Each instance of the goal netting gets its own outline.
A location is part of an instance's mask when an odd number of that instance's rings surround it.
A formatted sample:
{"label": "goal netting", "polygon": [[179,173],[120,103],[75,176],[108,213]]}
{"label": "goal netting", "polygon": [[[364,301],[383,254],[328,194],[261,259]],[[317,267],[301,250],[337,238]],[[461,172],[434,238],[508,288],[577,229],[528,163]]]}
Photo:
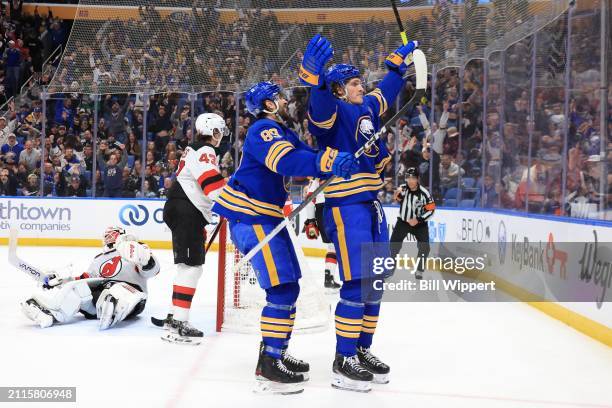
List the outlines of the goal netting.
{"label": "goal netting", "polygon": [[[227,222],[223,222],[219,235],[219,248],[217,310],[217,331],[228,331],[244,333],[251,333],[258,332],[261,312],[266,303],[265,296],[265,291],[260,288],[255,271],[249,261],[238,270],[234,270],[234,266],[241,260],[242,255],[231,242],[227,226]],[[296,318],[294,328],[294,332],[312,332],[326,329],[331,321],[330,303],[326,296],[323,286],[324,277],[321,269],[317,270],[310,268],[301,248],[297,242],[297,238],[293,228],[288,228],[289,233],[299,260],[302,276],[300,280],[300,293],[296,307]]]}
{"label": "goal netting", "polygon": [[[402,41],[389,0],[319,0],[304,2],[288,0],[273,1],[241,0],[224,1],[176,0],[145,1],[139,0],[80,0],[73,27],[60,64],[50,84],[50,92],[113,93],[154,92],[197,93],[215,91],[241,91],[260,80],[273,80],[287,87],[298,85],[297,72],[306,43],[318,31],[330,39],[335,49],[332,63],[348,62],[358,66],[368,83],[380,79],[385,72],[384,59]],[[464,64],[470,58],[483,58],[486,47],[521,24],[538,16],[558,14],[567,9],[568,0],[538,1],[519,0],[465,1],[435,0],[396,0],[409,39],[419,40],[430,64],[439,68]]]}

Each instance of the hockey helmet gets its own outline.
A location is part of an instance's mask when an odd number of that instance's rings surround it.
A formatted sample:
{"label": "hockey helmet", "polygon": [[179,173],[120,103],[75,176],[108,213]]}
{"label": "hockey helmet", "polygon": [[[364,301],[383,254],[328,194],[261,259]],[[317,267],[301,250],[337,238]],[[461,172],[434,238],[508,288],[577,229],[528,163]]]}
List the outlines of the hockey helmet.
{"label": "hockey helmet", "polygon": [[112,246],[116,241],[119,236],[122,235],[126,234],[126,232],[124,228],[117,226],[110,226],[105,229],[103,241],[105,246],[108,247],[112,247]]}
{"label": "hockey helmet", "polygon": [[214,136],[214,130],[216,129],[222,137],[229,135],[229,130],[226,125],[224,119],[220,115],[213,113],[203,113],[198,116],[196,120],[195,127],[197,133],[206,136]]}
{"label": "hockey helmet", "polygon": [[282,92],[281,86],[268,81],[264,81],[256,84],[247,90],[245,97],[247,110],[253,115],[256,116],[265,111],[264,101],[266,100],[275,101]]}
{"label": "hockey helmet", "polygon": [[347,81],[353,78],[359,78],[360,74],[359,70],[354,66],[350,64],[337,64],[332,66],[327,70],[326,75],[326,81],[330,86],[335,83],[341,86],[345,85]]}

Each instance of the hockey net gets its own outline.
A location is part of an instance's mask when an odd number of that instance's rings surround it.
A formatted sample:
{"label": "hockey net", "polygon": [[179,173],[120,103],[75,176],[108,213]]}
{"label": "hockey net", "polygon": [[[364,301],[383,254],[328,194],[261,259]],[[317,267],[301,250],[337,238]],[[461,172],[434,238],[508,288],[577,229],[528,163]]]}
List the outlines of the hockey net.
{"label": "hockey net", "polygon": [[[227,222],[223,222],[219,234],[219,246],[217,310],[217,331],[226,331],[244,333],[254,333],[259,331],[261,310],[266,304],[265,291],[260,288],[255,271],[250,261],[235,272],[233,267],[241,260],[242,255],[230,240]],[[298,298],[294,332],[313,332],[325,330],[330,322],[330,304],[326,297],[323,287],[323,273],[316,274],[310,269],[301,249],[297,243],[297,239],[293,229],[289,227],[289,233],[292,239],[299,261],[302,274],[300,281],[300,294]]]}

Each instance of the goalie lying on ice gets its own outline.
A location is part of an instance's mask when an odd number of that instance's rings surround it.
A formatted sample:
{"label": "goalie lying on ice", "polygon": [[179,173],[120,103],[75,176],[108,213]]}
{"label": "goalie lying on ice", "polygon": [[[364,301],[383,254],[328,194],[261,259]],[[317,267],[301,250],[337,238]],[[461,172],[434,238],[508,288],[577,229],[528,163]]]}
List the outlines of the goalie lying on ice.
{"label": "goalie lying on ice", "polygon": [[54,271],[49,271],[43,279],[44,285],[27,300],[21,304],[23,313],[42,328],[51,326],[56,322],[64,323],[69,321],[79,312],[89,319],[99,319],[99,329],[103,330],[111,327],[127,318],[135,316],[144,310],[147,294],[147,280],[160,272],[159,263],[147,245],[139,242],[135,236],[127,234],[122,227],[107,227],[104,236],[104,251],[94,258],[86,272],[77,277],[62,278]]}

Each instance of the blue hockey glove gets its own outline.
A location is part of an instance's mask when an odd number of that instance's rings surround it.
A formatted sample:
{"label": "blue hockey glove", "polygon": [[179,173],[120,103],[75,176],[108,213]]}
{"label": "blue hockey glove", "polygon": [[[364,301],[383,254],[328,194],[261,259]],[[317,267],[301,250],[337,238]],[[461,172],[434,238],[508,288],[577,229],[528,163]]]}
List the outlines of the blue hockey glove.
{"label": "blue hockey glove", "polygon": [[323,151],[319,151],[317,158],[318,160],[320,172],[326,174],[330,173],[341,178],[348,179],[359,170],[359,161],[352,154],[345,152],[339,152],[335,149],[328,147]]}
{"label": "blue hockey glove", "polygon": [[331,43],[324,37],[319,34],[317,34],[310,40],[304,53],[304,56],[299,71],[299,79],[301,83],[307,86],[314,86],[319,87],[324,85],[324,70],[326,63],[330,60],[333,55],[333,49]]}
{"label": "blue hockey glove", "polygon": [[406,64],[405,60],[407,56],[413,52],[418,46],[418,41],[411,41],[404,45],[399,47],[386,58],[385,63],[389,69],[397,71],[400,75],[404,75],[408,67],[412,63],[411,61]]}

